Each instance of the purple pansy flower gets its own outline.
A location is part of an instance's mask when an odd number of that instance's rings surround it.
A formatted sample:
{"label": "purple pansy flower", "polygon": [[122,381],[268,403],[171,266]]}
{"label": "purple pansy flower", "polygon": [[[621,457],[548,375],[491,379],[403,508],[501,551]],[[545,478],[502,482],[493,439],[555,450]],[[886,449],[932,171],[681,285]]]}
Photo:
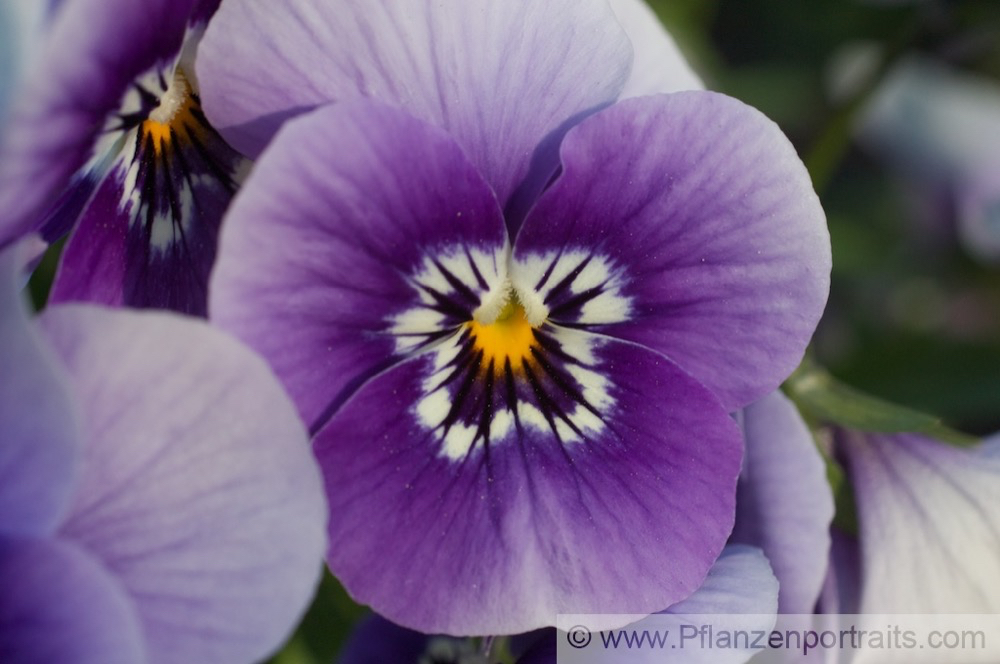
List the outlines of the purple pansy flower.
{"label": "purple pansy flower", "polygon": [[247,162],[223,141],[202,115],[193,63],[198,40],[219,0],[176,0],[136,3],[129,0],[64,0],[58,3],[34,3],[50,7],[40,23],[38,46],[24,64],[4,130],[0,134],[0,246],[35,230],[51,242],[72,229],[51,294],[51,301],[83,300],[115,305],[165,308],[205,315],[208,276],[215,254],[218,225]]}
{"label": "purple pansy flower", "polygon": [[[242,150],[261,151],[283,119],[330,99],[343,100],[288,123],[268,146],[230,212],[211,291],[211,318],[261,352],[280,376],[313,432],[334,514],[328,564],[353,595],[396,622],[431,633],[510,634],[553,624],[558,613],[611,612],[650,613],[679,602],[699,587],[730,535],[743,444],[729,413],[772,391],[799,361],[825,302],[831,258],[823,214],[800,160],[778,129],[756,111],[719,94],[692,92],[628,99],[597,113],[629,84],[633,48],[605,1],[534,3],[323,4],[301,1],[225,3],[204,37],[199,72],[212,117]],[[271,53],[238,71],[235,65],[249,48]]]}
{"label": "purple pansy flower", "polygon": [[112,664],[255,661],[269,654],[287,637],[315,590],[324,549],[326,509],[319,476],[296,411],[264,364],[240,344],[202,323],[160,313],[115,312],[81,305],[54,306],[31,322],[15,287],[18,245],[0,254],[0,623],[0,661]]}

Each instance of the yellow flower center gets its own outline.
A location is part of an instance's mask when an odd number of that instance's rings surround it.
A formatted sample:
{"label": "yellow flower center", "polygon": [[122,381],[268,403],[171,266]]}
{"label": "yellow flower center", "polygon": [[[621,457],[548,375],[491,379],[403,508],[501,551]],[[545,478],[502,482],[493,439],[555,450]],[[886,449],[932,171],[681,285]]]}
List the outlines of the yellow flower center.
{"label": "yellow flower center", "polygon": [[156,153],[159,154],[169,149],[174,138],[189,139],[188,132],[196,133],[200,123],[192,112],[199,107],[184,72],[178,67],[175,72],[169,88],[160,100],[159,106],[151,111],[147,119],[142,123],[140,135],[149,139]]}
{"label": "yellow flower center", "polygon": [[483,354],[482,367],[487,367],[492,363],[495,373],[503,371],[508,361],[512,370],[519,370],[530,356],[532,347],[536,346],[534,329],[527,319],[523,307],[516,297],[512,296],[493,323],[485,324],[473,320],[468,323],[469,329],[474,341],[474,347]]}

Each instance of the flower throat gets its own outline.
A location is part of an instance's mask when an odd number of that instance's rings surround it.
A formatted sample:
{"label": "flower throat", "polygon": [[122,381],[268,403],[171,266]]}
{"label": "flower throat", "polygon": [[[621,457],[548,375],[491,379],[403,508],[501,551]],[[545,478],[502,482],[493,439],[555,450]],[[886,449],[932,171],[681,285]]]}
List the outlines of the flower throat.
{"label": "flower throat", "polygon": [[516,293],[511,291],[508,300],[492,323],[484,324],[474,319],[466,323],[473,340],[474,348],[482,354],[481,366],[484,368],[492,366],[494,373],[501,373],[509,363],[511,370],[520,370],[537,344],[533,327],[527,319],[525,310]]}

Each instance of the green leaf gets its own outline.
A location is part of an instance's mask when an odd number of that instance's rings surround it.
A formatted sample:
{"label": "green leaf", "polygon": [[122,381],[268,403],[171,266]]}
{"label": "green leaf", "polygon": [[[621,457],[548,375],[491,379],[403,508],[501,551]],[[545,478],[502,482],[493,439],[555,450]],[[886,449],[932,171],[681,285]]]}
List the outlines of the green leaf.
{"label": "green leaf", "polygon": [[816,420],[857,430],[882,433],[920,433],[956,446],[967,447],[979,443],[978,439],[946,427],[939,418],[871,396],[842,383],[807,359],[800,366],[785,383],[785,391],[800,409]]}

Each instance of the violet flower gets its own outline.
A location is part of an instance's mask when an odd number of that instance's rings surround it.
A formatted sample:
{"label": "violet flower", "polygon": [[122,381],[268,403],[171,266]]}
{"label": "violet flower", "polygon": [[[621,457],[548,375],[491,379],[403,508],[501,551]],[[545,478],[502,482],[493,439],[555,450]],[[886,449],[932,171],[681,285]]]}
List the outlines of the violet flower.
{"label": "violet flower", "polygon": [[[262,149],[280,120],[343,90],[347,98],[364,91],[404,106],[396,109],[371,100],[343,101],[287,123],[262,156],[229,214],[211,290],[211,318],[261,352],[279,375],[312,431],[334,514],[328,564],[354,596],[396,622],[428,633],[510,634],[553,624],[558,613],[615,612],[650,613],[675,604],[699,588],[732,530],[736,481],[742,458],[741,434],[728,414],[771,392],[798,363],[826,300],[830,263],[829,242],[821,208],[796,153],[772,122],[735,100],[700,91],[629,99],[592,114],[563,135],[566,126],[615,99],[628,83],[633,50],[607,4],[601,1],[537,3],[316,4],[302,0],[288,3],[229,2],[218,13],[203,41],[199,70],[207,100],[215,98],[220,125],[242,150]],[[248,47],[276,55],[247,62],[248,71],[233,69]],[[240,115],[241,103],[253,97],[271,117]],[[556,171],[558,149],[560,176],[534,197]]]}
{"label": "violet flower", "polygon": [[15,84],[7,126],[0,129],[0,246],[31,232],[39,232],[51,243],[72,228],[49,301],[85,300],[114,305],[165,308],[205,315],[207,277],[214,258],[220,218],[237,186],[245,161],[220,138],[201,112],[193,62],[198,39],[219,0],[173,0],[136,3],[129,0],[64,0],[52,3],[36,2],[36,13],[48,8],[36,36],[37,43]]}
{"label": "violet flower", "polygon": [[159,313],[116,312],[76,304],[53,307],[29,321],[15,286],[18,246],[0,253],[0,608],[0,661],[119,664],[256,661],[272,652],[290,633],[314,592],[321,567],[326,509],[318,474],[294,408],[264,364],[237,342],[199,322]]}

